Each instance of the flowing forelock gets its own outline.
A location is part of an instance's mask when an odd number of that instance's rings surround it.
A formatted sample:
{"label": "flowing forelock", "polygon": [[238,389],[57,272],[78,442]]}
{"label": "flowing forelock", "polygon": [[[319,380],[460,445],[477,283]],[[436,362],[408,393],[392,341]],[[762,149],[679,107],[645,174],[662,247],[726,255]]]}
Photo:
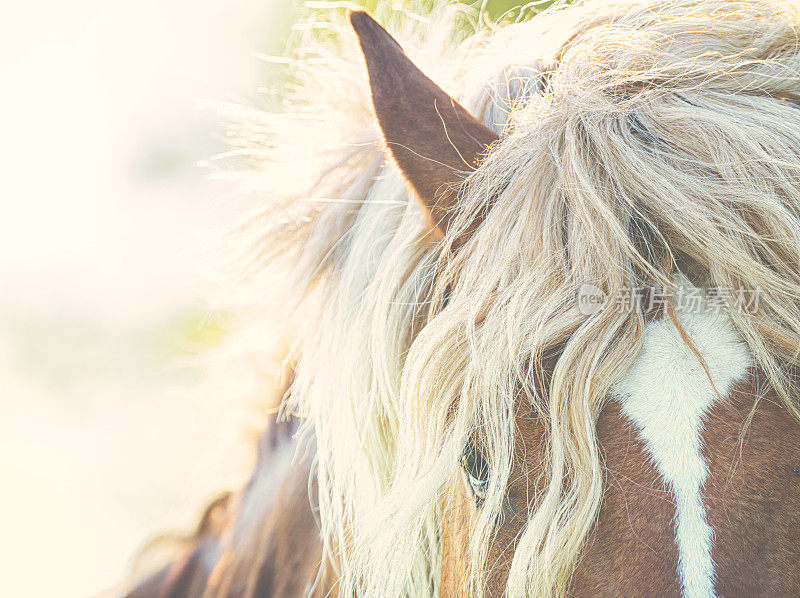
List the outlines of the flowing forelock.
{"label": "flowing forelock", "polygon": [[[480,594],[486,550],[509,478],[514,448],[514,405],[519,400],[531,401],[547,427],[549,455],[532,512],[518,540],[506,592],[512,596],[562,594],[602,501],[602,475],[594,425],[612,384],[629,368],[641,344],[642,314],[606,311],[591,317],[580,313],[574,299],[580,284],[591,282],[610,296],[643,283],[670,286],[675,269],[688,263],[707,286],[762,289],[762,304],[758,312],[733,314],[733,322],[792,413],[798,413],[788,394],[787,370],[795,363],[800,322],[800,187],[800,108],[800,16],[791,2],[677,0],[557,7],[527,22],[479,32],[464,39],[455,27],[461,17],[449,9],[420,20],[384,15],[417,62],[502,139],[463,186],[452,227],[438,247],[427,242],[421,212],[395,168],[383,158],[354,44],[346,32],[332,26],[329,39],[294,65],[295,114],[253,113],[245,129],[283,133],[273,140],[240,143],[258,163],[247,184],[271,195],[270,207],[253,217],[248,232],[254,280],[268,280],[279,269],[290,283],[291,298],[278,310],[292,331],[295,379],[284,410],[305,417],[304,432],[316,441],[317,496],[325,550],[345,593],[369,596],[436,595],[439,581],[442,524],[465,443],[479,442],[493,468],[487,499],[471,525],[468,580]],[[544,394],[540,382],[542,362],[557,349],[559,356]],[[478,214],[486,219],[463,247],[453,247]],[[297,188],[272,191],[273,182],[289,173]]]}

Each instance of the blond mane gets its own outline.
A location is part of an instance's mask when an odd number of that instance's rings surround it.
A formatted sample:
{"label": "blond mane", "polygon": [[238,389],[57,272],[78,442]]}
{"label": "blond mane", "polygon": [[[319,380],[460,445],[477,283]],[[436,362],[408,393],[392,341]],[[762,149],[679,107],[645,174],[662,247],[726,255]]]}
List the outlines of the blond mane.
{"label": "blond mane", "polygon": [[[422,214],[398,173],[384,158],[355,41],[336,13],[319,36],[320,18],[301,30],[303,53],[292,65],[291,113],[248,112],[233,136],[239,150],[255,161],[245,183],[266,206],[245,227],[254,302],[285,325],[295,377],[283,411],[303,416],[305,434],[316,443],[317,502],[326,554],[346,596],[434,596],[439,588],[441,522],[466,441],[480,442],[492,467],[488,495],[471,528],[469,579],[476,595],[482,594],[485,551],[501,508],[514,450],[514,404],[530,400],[547,426],[549,454],[535,506],[517,542],[506,593],[514,597],[564,594],[603,499],[603,475],[594,426],[611,387],[630,366],[641,346],[643,315],[607,310],[589,317],[578,310],[574,298],[581,284],[592,283],[610,296],[641,284],[669,286],[678,268],[704,286],[762,290],[759,310],[731,314],[735,325],[792,415],[799,416],[789,390],[800,343],[800,13],[794,2],[658,1],[557,6],[526,22],[463,34],[464,13],[451,9],[413,17],[386,10],[379,14],[420,66],[502,138],[462,189],[453,227],[438,247],[426,243]],[[536,391],[542,359],[557,349],[561,353],[544,397]],[[278,275],[292,297],[264,308],[263,295]],[[463,248],[449,250],[479,213],[487,218]]]}

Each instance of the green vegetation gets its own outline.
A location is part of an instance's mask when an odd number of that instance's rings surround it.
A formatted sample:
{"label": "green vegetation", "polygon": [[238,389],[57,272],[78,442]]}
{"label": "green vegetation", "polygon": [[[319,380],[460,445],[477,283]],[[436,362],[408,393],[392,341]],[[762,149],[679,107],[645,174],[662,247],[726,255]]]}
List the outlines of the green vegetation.
{"label": "green vegetation", "polygon": [[[484,0],[476,2],[461,1],[461,3],[472,8],[484,18],[493,22],[502,21],[513,21],[523,19],[544,9],[553,3],[553,0],[542,0],[525,3],[521,3],[517,0]],[[397,2],[393,2],[390,6],[394,10],[410,9],[420,13],[430,12],[438,2],[430,0],[401,0]],[[372,12],[378,13],[389,4],[383,0],[358,0],[357,4]],[[320,6],[326,3],[320,2],[313,5]]]}

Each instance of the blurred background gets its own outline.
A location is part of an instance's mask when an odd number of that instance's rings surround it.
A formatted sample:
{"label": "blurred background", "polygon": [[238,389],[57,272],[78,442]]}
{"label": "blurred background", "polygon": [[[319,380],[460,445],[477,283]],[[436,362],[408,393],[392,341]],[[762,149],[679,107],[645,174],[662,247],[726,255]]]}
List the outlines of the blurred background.
{"label": "blurred background", "polygon": [[[103,596],[128,580],[137,550],[160,532],[191,529],[204,503],[218,490],[239,484],[250,463],[252,445],[231,398],[195,392],[205,373],[199,357],[217,345],[225,333],[225,316],[209,310],[208,266],[217,239],[238,214],[230,189],[209,179],[204,161],[226,149],[219,117],[208,104],[231,101],[251,104],[263,101],[256,90],[278,83],[280,69],[260,55],[282,55],[292,25],[300,13],[325,4],[301,5],[284,0],[236,0],[196,2],[185,0],[141,0],[133,4],[104,0],[39,0],[7,8],[0,24],[0,131],[0,202],[0,484],[1,596]],[[484,1],[483,10],[495,19],[518,2]]]}

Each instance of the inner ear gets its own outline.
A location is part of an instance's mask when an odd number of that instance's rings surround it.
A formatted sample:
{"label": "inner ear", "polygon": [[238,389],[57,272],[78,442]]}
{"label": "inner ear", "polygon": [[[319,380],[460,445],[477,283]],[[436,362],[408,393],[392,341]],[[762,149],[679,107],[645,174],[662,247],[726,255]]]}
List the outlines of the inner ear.
{"label": "inner ear", "polygon": [[358,37],[366,63],[375,113],[388,151],[419,200],[431,224],[443,235],[447,231],[461,184],[467,175],[476,168],[498,136],[472,115],[416,67],[389,33],[364,11],[350,12],[350,21]]}

